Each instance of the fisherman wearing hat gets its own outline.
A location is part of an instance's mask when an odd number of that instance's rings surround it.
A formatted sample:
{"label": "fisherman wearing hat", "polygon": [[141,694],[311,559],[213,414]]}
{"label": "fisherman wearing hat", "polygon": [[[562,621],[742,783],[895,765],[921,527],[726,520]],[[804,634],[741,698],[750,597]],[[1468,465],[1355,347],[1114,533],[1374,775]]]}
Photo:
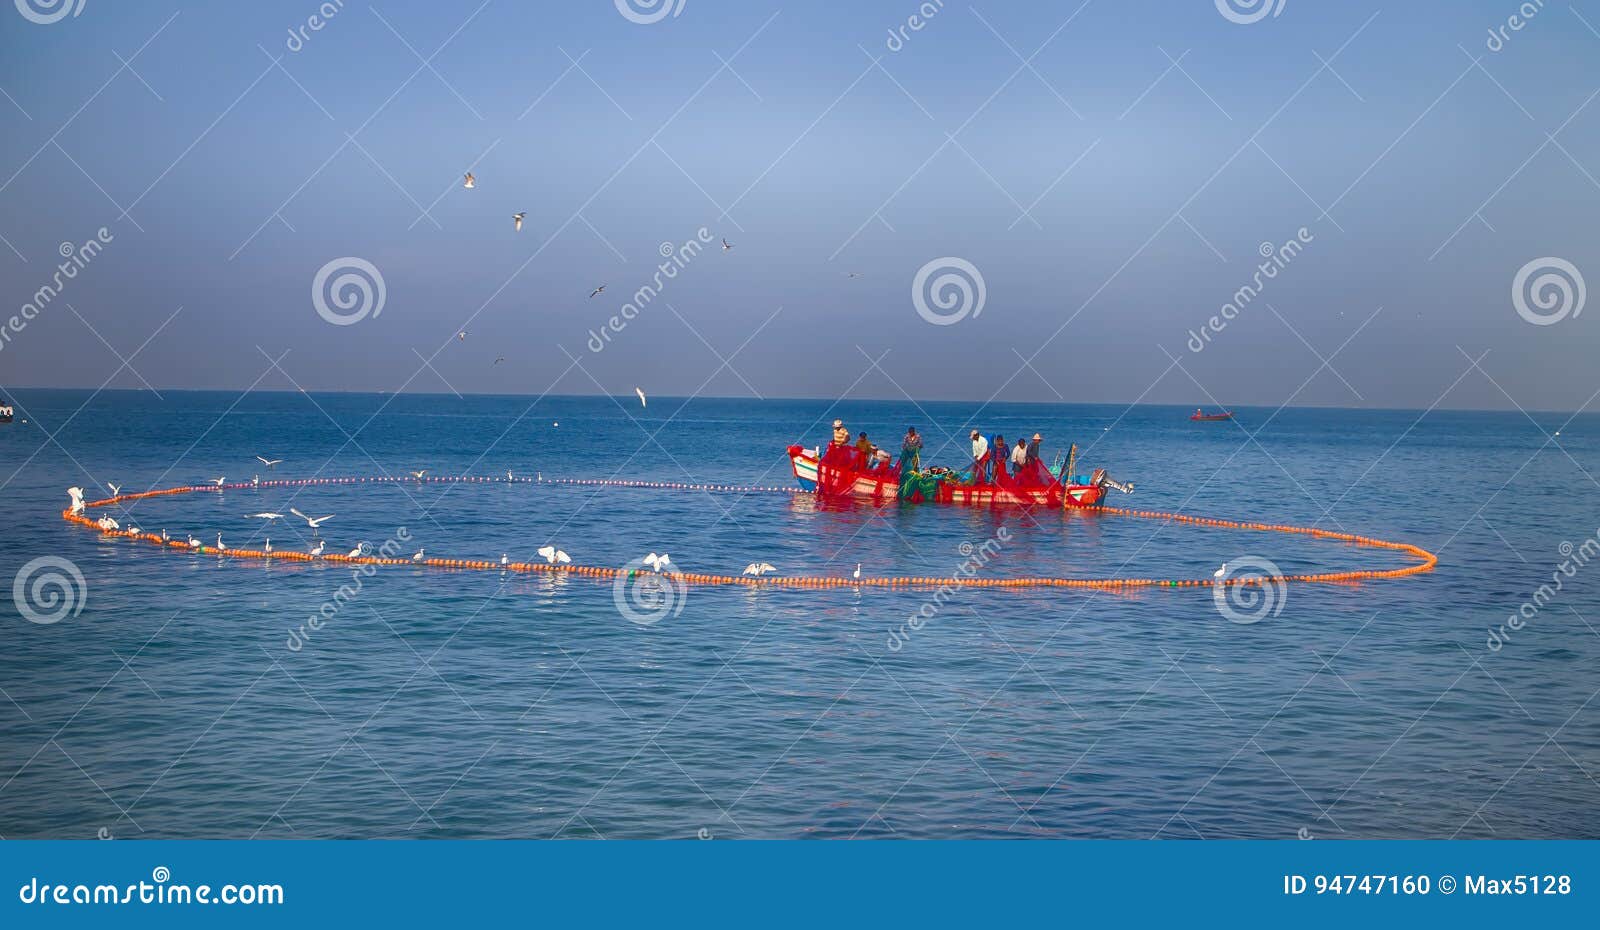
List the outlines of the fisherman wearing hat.
{"label": "fisherman wearing hat", "polygon": [[987,482],[988,476],[989,455],[990,451],[988,442],[977,429],[973,429],[970,434],[972,442],[973,472],[974,484],[982,484]]}
{"label": "fisherman wearing hat", "polygon": [[848,430],[844,426],[842,419],[835,419],[832,424],[833,430],[833,441],[836,445],[845,446],[850,444],[850,435]]}

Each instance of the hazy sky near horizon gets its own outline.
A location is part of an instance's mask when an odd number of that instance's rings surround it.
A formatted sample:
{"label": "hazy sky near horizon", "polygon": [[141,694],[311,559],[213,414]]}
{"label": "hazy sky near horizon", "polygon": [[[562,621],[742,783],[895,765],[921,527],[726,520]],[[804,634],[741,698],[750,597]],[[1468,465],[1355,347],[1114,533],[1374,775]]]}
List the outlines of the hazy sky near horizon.
{"label": "hazy sky near horizon", "polygon": [[[682,0],[655,23],[663,2],[348,1],[315,30],[316,2],[191,3],[22,0],[0,19],[0,386],[353,390],[718,395],[1342,406],[1580,409],[1600,391],[1600,312],[1577,303],[1600,273],[1600,2],[1547,2],[1517,30],[1510,0],[1314,3],[1303,0],[1189,2],[809,2]],[[382,282],[382,308],[347,326],[325,321],[312,289],[320,270],[368,262]],[[594,334],[657,275],[663,242],[681,246],[704,231],[712,241],[596,352]],[[913,286],[951,266],[976,269],[984,299],[943,310]],[[105,228],[104,250],[56,287],[62,243],[87,243]],[[3,324],[47,287],[57,290],[20,331]],[[1255,291],[1220,331],[1207,323],[1246,286]],[[1263,249],[1298,240],[1287,258],[1262,275]]]}

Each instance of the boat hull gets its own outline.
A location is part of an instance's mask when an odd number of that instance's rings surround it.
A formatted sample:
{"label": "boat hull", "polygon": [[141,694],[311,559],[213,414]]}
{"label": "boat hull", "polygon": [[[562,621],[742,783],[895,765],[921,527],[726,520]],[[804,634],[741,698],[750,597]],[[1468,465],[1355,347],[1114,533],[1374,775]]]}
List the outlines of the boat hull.
{"label": "boat hull", "polygon": [[[1038,506],[1095,507],[1104,502],[1105,489],[1097,485],[1053,483],[1042,487],[1002,487],[990,484],[963,485],[948,481],[940,483],[936,502],[967,506],[1011,505]],[[836,489],[833,495],[875,501],[899,501],[899,483],[895,475],[877,475],[840,469],[820,461],[815,452],[795,446],[789,449],[793,472],[802,488],[815,492],[819,485],[819,476],[826,476],[825,486]]]}

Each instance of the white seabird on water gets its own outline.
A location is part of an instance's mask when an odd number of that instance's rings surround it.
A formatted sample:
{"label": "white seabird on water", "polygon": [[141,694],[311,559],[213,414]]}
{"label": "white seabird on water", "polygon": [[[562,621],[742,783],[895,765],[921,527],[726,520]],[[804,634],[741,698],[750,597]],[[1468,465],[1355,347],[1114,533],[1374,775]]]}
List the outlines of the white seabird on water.
{"label": "white seabird on water", "polygon": [[650,567],[657,572],[664,572],[670,563],[670,559],[667,553],[658,554],[651,552],[642,560],[643,564]]}
{"label": "white seabird on water", "polygon": [[425,558],[425,548],[420,548],[412,555],[411,560],[414,562],[422,562]]}
{"label": "white seabird on water", "polygon": [[544,558],[549,564],[564,563],[569,563],[571,560],[567,553],[551,545],[547,545],[538,549],[537,554]]}
{"label": "white seabird on water", "polygon": [[325,540],[319,539],[314,547],[310,549],[309,554],[312,556],[321,556],[325,547]]}
{"label": "white seabird on water", "polygon": [[211,479],[211,483],[220,488],[224,485],[226,479],[225,476],[220,476],[215,478]]}
{"label": "white seabird on water", "polygon": [[74,514],[82,513],[85,507],[84,498],[84,488],[75,486],[67,489],[71,501],[70,512]]}

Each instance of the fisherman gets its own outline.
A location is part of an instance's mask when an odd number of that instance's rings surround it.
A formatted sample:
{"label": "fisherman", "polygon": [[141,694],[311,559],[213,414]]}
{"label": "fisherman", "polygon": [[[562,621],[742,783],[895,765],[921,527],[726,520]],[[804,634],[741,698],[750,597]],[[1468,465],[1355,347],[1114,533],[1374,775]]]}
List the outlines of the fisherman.
{"label": "fisherman", "polygon": [[973,484],[982,484],[986,482],[990,450],[988,442],[977,429],[973,429],[970,434],[972,442],[973,474]]}
{"label": "fisherman", "polygon": [[1040,461],[1040,447],[1042,440],[1042,435],[1036,432],[1028,446],[1027,451],[1027,462],[1031,463]]}
{"label": "fisherman", "polygon": [[912,425],[907,431],[903,441],[901,460],[903,472],[907,467],[911,470],[920,470],[920,455],[923,445],[922,439]]}
{"label": "fisherman", "polygon": [[868,438],[868,434],[864,431],[860,431],[855,447],[861,470],[867,470],[871,468],[873,463],[874,444]]}
{"label": "fisherman", "polygon": [[1020,475],[1022,471],[1030,462],[1028,441],[1019,438],[1011,454],[1010,460],[1014,473]]}
{"label": "fisherman", "polygon": [[1003,436],[998,434],[994,438],[991,446],[992,474],[992,479],[995,484],[1000,484],[1003,479],[1008,479],[1007,468],[1007,463],[1009,448]]}
{"label": "fisherman", "polygon": [[854,454],[851,446],[849,433],[840,419],[835,419],[833,423],[832,438],[821,458],[822,462],[838,468],[850,468],[853,464],[852,459]]}

